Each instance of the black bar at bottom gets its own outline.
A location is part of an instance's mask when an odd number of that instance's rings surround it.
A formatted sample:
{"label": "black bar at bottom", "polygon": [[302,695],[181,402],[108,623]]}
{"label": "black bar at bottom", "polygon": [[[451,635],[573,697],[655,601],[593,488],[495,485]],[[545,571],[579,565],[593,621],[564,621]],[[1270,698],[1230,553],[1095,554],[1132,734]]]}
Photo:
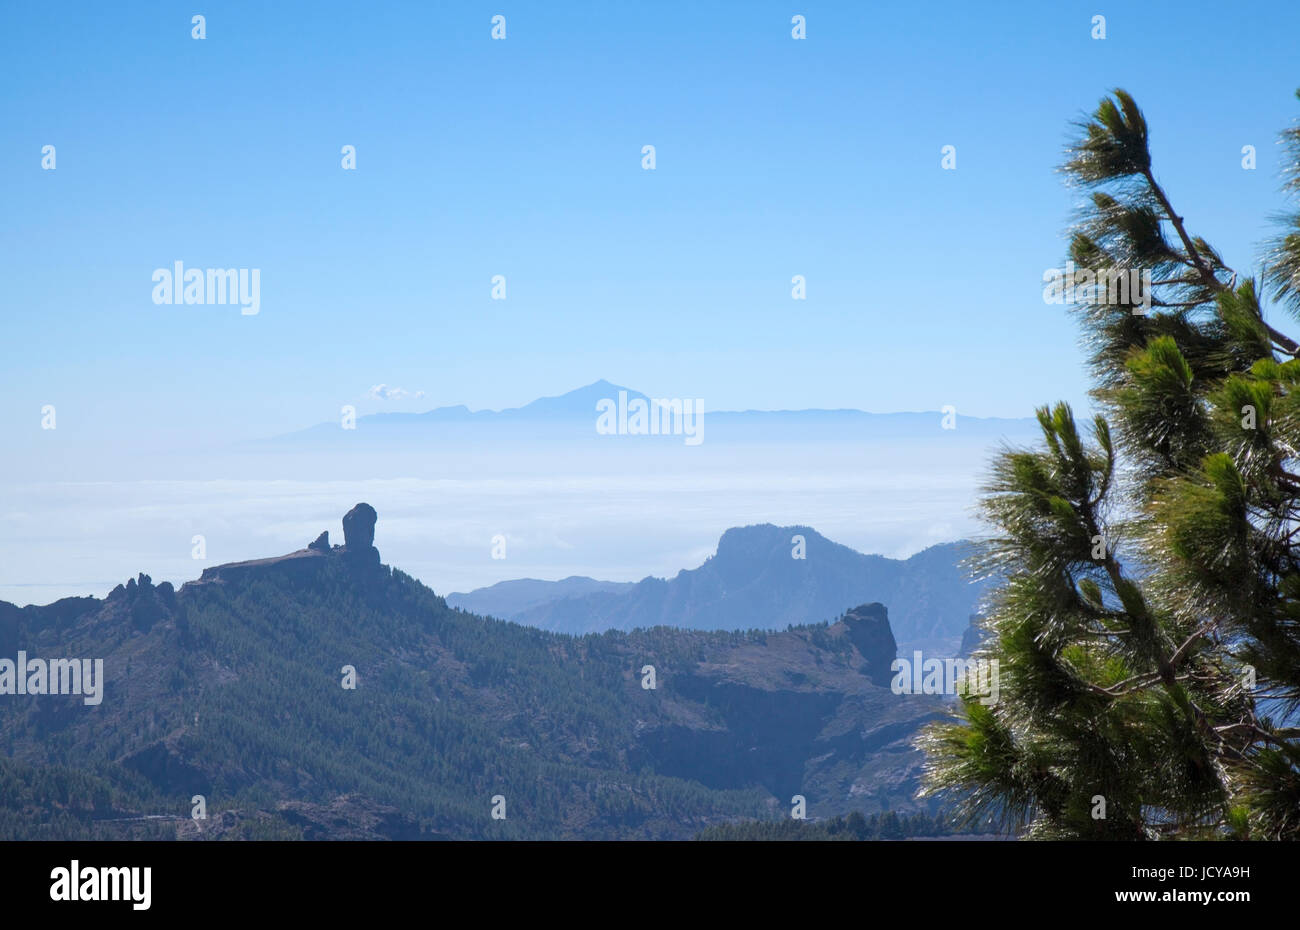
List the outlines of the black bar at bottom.
{"label": "black bar at bottom", "polygon": [[970,908],[1032,907],[1045,915],[1103,911],[1179,915],[1198,907],[1202,913],[1229,916],[1256,905],[1279,906],[1294,893],[1280,885],[1294,874],[1294,848],[1288,844],[1228,843],[1105,844],[923,841],[919,842],[763,843],[15,843],[5,845],[7,865],[0,880],[7,915],[34,909],[50,916],[115,912],[123,918],[267,915],[337,919],[347,914],[374,915],[413,905],[450,920],[452,911],[495,919],[519,907],[531,919],[655,920],[689,907],[695,915],[752,913],[770,918],[778,910],[838,912],[844,907],[863,916],[917,909],[913,916],[970,914]]}

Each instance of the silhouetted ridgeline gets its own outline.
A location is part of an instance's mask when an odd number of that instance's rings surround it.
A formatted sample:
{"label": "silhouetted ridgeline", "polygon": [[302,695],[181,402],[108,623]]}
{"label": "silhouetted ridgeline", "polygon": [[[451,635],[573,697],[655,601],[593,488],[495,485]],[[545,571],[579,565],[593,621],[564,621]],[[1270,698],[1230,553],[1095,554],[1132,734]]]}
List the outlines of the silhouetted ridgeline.
{"label": "silhouetted ridgeline", "polygon": [[[939,698],[891,694],[887,670],[896,648],[884,607],[865,604],[840,620],[781,632],[706,632],[664,628],[575,638],[457,611],[411,577],[382,564],[373,545],[374,510],[361,504],[344,518],[345,546],[330,546],[327,536],[288,556],[213,567],[177,591],[142,575],[102,599],[74,598],[27,609],[0,602],[0,656],[103,657],[105,694],[96,707],[64,694],[0,696],[0,836],[11,838],[167,837],[372,838],[688,838],[725,821],[788,818],[792,795],[805,794],[810,817],[889,809],[910,814],[922,757],[909,744],[919,726],[943,713]],[[204,795],[208,819],[191,820],[192,796]],[[505,797],[505,819],[491,818],[493,796]],[[356,688],[343,688],[345,665],[355,669]],[[647,690],[645,666],[654,666],[655,687]]]}
{"label": "silhouetted ridgeline", "polygon": [[988,582],[971,582],[961,563],[972,552],[970,543],[958,542],[932,546],[904,560],[863,554],[826,538],[810,527],[764,524],[729,529],[720,537],[716,553],[697,568],[684,570],[671,579],[649,577],[635,584],[603,582],[578,577],[550,583],[526,578],[447,597],[451,605],[558,632],[583,633],[664,625],[699,629],[780,628],[828,620],[859,604],[876,601],[890,605],[892,627],[898,640],[934,648],[947,643],[947,654],[954,654]]}

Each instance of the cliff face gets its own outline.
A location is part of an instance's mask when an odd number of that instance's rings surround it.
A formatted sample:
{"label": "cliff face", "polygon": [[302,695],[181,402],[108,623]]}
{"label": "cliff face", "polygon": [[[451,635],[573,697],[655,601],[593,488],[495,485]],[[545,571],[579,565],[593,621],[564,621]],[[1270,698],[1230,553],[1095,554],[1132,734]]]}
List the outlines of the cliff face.
{"label": "cliff face", "polygon": [[[456,612],[420,583],[381,564],[373,542],[374,521],[362,510],[360,522],[345,522],[346,546],[329,546],[327,536],[288,556],[217,566],[177,591],[141,576],[102,599],[82,598],[22,609],[0,603],[0,642],[6,654],[104,658],[103,702],[92,707],[69,695],[8,696],[0,700],[0,735],[10,750],[6,765],[40,789],[39,772],[55,767],[89,783],[84,820],[128,823],[151,816],[179,835],[328,836],[335,821],[341,837],[688,837],[710,823],[736,817],[787,816],[792,794],[806,795],[811,816],[911,807],[921,760],[909,740],[942,707],[934,697],[893,695],[886,686],[895,643],[883,605],[856,607],[837,622],[776,633],[732,633],[659,629],[576,639]],[[207,835],[189,816],[193,794],[204,794],[212,820]],[[507,820],[490,819],[490,798],[507,798]]]}
{"label": "cliff face", "polygon": [[872,603],[849,610],[841,621],[849,638],[865,661],[861,671],[878,687],[888,687],[892,676],[891,665],[897,654],[897,646],[889,621],[886,607],[879,603]]}

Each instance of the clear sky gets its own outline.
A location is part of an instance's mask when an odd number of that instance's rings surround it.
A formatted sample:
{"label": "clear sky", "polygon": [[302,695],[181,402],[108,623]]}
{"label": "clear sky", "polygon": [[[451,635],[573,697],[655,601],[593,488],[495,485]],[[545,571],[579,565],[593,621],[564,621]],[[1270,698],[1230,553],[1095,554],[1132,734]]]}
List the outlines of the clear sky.
{"label": "clear sky", "polygon": [[[876,411],[935,409],[949,402],[968,415],[1022,416],[1056,397],[1081,402],[1087,388],[1073,321],[1041,299],[1043,271],[1060,263],[1074,197],[1054,171],[1074,120],[1114,86],[1130,89],[1149,116],[1157,172],[1192,228],[1249,271],[1280,200],[1276,135],[1298,115],[1300,5],[1293,2],[774,3],[770,2],[201,3],[8,3],[1,14],[0,264],[6,289],[0,345],[0,430],[37,430],[41,404],[57,404],[60,425],[130,437],[238,439],[279,433],[336,417],[343,402],[369,412],[464,403],[474,408],[513,406],[602,378],[663,395],[707,398],[710,409],[852,407]],[[245,317],[234,307],[154,305],[151,272],[179,260],[190,267],[260,268],[261,313]],[[369,400],[366,390],[380,383],[426,393],[419,400]],[[1241,169],[1242,145],[1258,147],[1258,170]],[[490,299],[492,275],[506,275],[507,300]],[[808,300],[790,299],[794,274],[806,275]],[[191,14],[206,15],[206,40],[191,39]],[[957,170],[941,170],[942,146],[957,146]],[[340,148],[356,146],[357,170],[342,171]],[[492,15],[506,16],[507,39],[491,40]],[[807,40],[791,39],[793,14],[806,16]],[[57,169],[41,170],[43,145],[56,145]],[[642,170],[641,147],[656,145],[657,169]],[[1093,14],[1106,15],[1107,38],[1091,39]]]}

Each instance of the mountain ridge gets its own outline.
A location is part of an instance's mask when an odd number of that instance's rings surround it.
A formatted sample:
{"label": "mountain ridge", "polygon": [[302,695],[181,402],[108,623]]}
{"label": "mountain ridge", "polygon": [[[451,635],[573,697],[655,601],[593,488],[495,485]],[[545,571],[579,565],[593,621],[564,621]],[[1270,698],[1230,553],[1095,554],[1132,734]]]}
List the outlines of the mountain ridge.
{"label": "mountain ridge", "polygon": [[[814,816],[924,808],[914,797],[923,759],[910,742],[919,726],[944,714],[943,701],[926,695],[895,695],[881,684],[896,647],[884,605],[861,605],[835,621],[779,632],[711,632],[664,629],[574,637],[465,614],[408,575],[382,563],[372,541],[374,522],[345,520],[345,545],[329,547],[327,535],[287,556],[216,565],[178,589],[140,574],[101,598],[68,598],[40,608],[0,603],[0,655],[97,656],[104,658],[103,701],[90,708],[74,696],[31,694],[0,698],[0,779],[13,790],[0,794],[0,836],[11,838],[497,838],[688,838],[712,823],[786,817],[791,794],[804,793]],[[193,795],[204,795],[209,820],[190,818]],[[490,816],[498,795],[509,805],[506,820]]]}
{"label": "mountain ridge", "polygon": [[[561,394],[541,397],[517,407],[472,410],[465,404],[446,405],[421,412],[379,412],[356,417],[356,428],[363,431],[365,426],[388,428],[397,427],[523,425],[558,421],[595,423],[597,400],[618,398],[620,392],[626,392],[628,400],[639,399],[649,402],[651,395],[602,379]],[[815,428],[851,422],[861,425],[935,427],[944,415],[943,411],[906,411],[877,413],[854,408],[805,408],[773,410],[707,410],[707,418],[727,427],[800,425]],[[982,430],[1033,426],[1034,418],[980,417],[954,414],[955,422]],[[338,422],[323,422],[258,441],[264,443],[333,434],[340,429]]]}
{"label": "mountain ridge", "polygon": [[[541,581],[529,585],[529,604],[510,596],[509,582],[446,596],[448,604],[554,631],[578,634],[664,625],[707,630],[749,628],[775,629],[834,618],[856,605],[878,600],[894,605],[891,624],[899,639],[910,644],[944,644],[955,655],[966,626],[988,584],[966,580],[960,565],[974,545],[966,540],[933,545],[904,560],[862,553],[827,538],[808,526],[763,524],[728,528],[719,539],[716,552],[695,568],[684,568],[668,579],[650,575],[637,582],[603,583],[614,587],[562,585],[547,596]],[[803,538],[802,559],[793,557],[798,547],[794,537]]]}

